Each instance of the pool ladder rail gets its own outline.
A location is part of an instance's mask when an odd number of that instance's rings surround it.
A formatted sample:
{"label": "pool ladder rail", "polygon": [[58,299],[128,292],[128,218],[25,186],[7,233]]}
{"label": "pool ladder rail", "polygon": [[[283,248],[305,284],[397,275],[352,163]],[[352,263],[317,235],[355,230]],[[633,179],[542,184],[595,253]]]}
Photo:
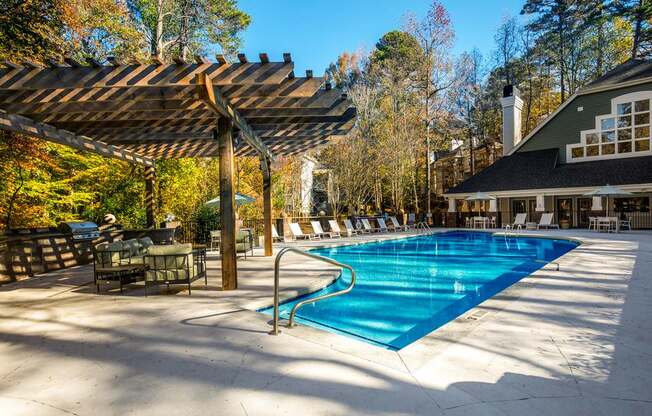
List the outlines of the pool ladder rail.
{"label": "pool ladder rail", "polygon": [[420,222],[415,225],[415,230],[420,233],[421,232],[428,233],[432,233],[432,230],[430,226],[424,221]]}
{"label": "pool ladder rail", "polygon": [[350,265],[344,264],[332,259],[314,254],[308,252],[294,247],[284,247],[277,255],[275,259],[274,270],[274,298],[273,329],[268,333],[271,335],[277,335],[281,332],[279,329],[279,302],[280,260],[286,253],[291,252],[327,263],[351,271],[351,282],[347,287],[339,291],[312,298],[306,299],[296,303],[291,311],[287,327],[290,328],[294,326],[294,320],[298,309],[306,304],[316,302],[345,294],[351,291],[355,285],[356,275],[354,270]]}

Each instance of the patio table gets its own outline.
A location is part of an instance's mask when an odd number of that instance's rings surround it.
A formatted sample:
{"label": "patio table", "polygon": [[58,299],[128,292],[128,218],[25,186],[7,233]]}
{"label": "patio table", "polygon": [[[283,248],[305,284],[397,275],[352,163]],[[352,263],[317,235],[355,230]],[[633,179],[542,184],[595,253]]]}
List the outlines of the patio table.
{"label": "patio table", "polygon": [[619,233],[620,229],[620,223],[617,217],[598,217],[597,222],[597,230],[601,232],[604,228],[608,232],[614,232]]}
{"label": "patio table", "polygon": [[94,271],[94,282],[96,286],[97,294],[100,290],[100,282],[119,282],[120,286],[120,293],[123,293],[123,285],[139,281],[144,280],[144,273],[148,267],[144,264],[128,264],[124,265],[119,265],[107,267],[96,267]]}
{"label": "patio table", "polygon": [[488,225],[489,221],[489,217],[476,216],[478,217],[473,217],[473,228],[481,228],[486,229]]}

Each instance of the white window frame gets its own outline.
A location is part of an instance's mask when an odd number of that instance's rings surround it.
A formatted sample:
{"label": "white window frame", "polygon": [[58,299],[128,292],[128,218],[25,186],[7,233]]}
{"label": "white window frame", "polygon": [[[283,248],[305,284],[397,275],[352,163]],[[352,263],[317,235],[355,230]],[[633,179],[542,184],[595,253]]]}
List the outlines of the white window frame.
{"label": "white window frame", "polygon": [[[580,143],[566,144],[566,163],[573,163],[600,160],[647,156],[652,155],[652,91],[639,91],[615,97],[611,101],[611,113],[599,115],[595,117],[595,125],[593,129],[580,131]],[[631,131],[631,137],[629,141],[618,141],[618,116],[617,112],[618,104],[631,103],[632,105],[630,116],[632,120],[629,128]],[[649,149],[645,151],[636,151],[635,148],[637,140],[635,136],[635,127],[649,127],[648,138]],[[604,131],[613,131],[615,135],[615,141],[602,143],[602,136],[601,123],[603,119],[614,118],[614,129]],[[641,114],[648,113],[650,118],[648,124],[635,126],[634,122],[636,114]],[[649,110],[637,113],[635,110],[635,101],[650,100]],[[626,153],[618,153],[618,143],[631,143],[632,148],[630,152]],[[605,144],[614,144],[614,154],[602,154],[602,146]],[[598,144],[586,144],[586,136],[593,133],[597,134],[598,138]],[[596,156],[587,156],[587,146],[598,146],[599,154]],[[577,148],[583,148],[584,153],[582,157],[572,158],[572,151]],[[643,138],[638,140],[647,140]]]}

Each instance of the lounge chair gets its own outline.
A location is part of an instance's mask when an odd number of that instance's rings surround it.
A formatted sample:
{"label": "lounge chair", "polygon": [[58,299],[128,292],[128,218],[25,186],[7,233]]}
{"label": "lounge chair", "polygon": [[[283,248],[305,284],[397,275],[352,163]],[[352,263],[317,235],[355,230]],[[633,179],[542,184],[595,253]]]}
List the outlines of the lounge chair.
{"label": "lounge chair", "polygon": [[377,218],[378,225],[381,232],[385,232],[394,231],[394,229],[392,229],[388,228],[386,223],[384,219],[382,218]]}
{"label": "lounge chair", "polygon": [[272,240],[275,241],[285,241],[285,237],[284,236],[280,236],[275,226],[276,225],[272,225]]}
{"label": "lounge chair", "polygon": [[507,230],[512,229],[522,229],[526,224],[526,218],[527,214],[525,213],[520,213],[515,216],[514,222],[512,224],[508,224],[503,227]]}
{"label": "lounge chair", "polygon": [[251,230],[247,229],[243,229],[236,232],[236,253],[244,253],[245,260],[247,257],[247,253],[250,252],[253,257],[253,235]]}
{"label": "lounge chair", "polygon": [[557,224],[553,224],[552,222],[554,213],[543,213],[541,217],[540,221],[537,226],[537,229],[546,228],[554,228],[559,229],[559,225]]}
{"label": "lounge chair", "polygon": [[221,231],[219,230],[212,230],[209,232],[210,238],[210,251],[213,251],[215,245],[219,248],[221,241]]}
{"label": "lounge chair", "polygon": [[416,215],[413,213],[409,213],[408,216],[408,220],[406,226],[406,230],[414,228],[416,225]]}
{"label": "lounge chair", "polygon": [[323,238],[327,235],[329,238],[333,238],[330,232],[325,232],[322,227],[320,222],[318,221],[311,221],[311,225],[313,230],[314,235],[318,236],[318,237]]}
{"label": "lounge chair", "polygon": [[344,222],[347,233],[348,236],[357,235],[359,234],[359,232],[353,225],[349,219],[345,219]]}
{"label": "lounge chair", "polygon": [[336,220],[329,220],[328,222],[330,227],[331,231],[330,230],[331,237],[336,237],[341,238],[342,234],[342,232]]}
{"label": "lounge chair", "polygon": [[389,219],[392,224],[394,230],[399,231],[405,230],[406,232],[408,229],[407,223],[406,225],[400,225],[396,217],[394,216],[390,216]]}
{"label": "lounge chair", "polygon": [[293,240],[302,239],[306,239],[311,240],[316,239],[320,239],[320,237],[316,236],[313,234],[304,234],[299,224],[297,223],[289,223],[291,235],[292,233]]}
{"label": "lounge chair", "polygon": [[361,221],[363,225],[365,232],[371,233],[372,232],[377,232],[381,231],[380,228],[378,228],[372,227],[367,218],[362,218]]}

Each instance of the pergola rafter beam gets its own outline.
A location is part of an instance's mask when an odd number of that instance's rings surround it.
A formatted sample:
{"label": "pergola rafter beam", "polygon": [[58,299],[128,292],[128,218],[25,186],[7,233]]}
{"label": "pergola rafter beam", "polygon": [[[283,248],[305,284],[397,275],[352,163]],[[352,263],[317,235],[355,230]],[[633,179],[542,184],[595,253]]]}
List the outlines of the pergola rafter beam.
{"label": "pergola rafter beam", "polygon": [[210,63],[204,64],[128,65],[93,67],[34,68],[25,66],[0,69],[0,90],[32,90],[56,88],[93,88],[104,87],[171,86],[192,85],[198,73],[209,77],[214,85],[223,86],[232,84],[279,85],[293,70],[293,62],[276,62],[274,63],[240,63],[228,64]]}
{"label": "pergola rafter beam", "polygon": [[88,151],[102,155],[146,166],[154,166],[154,160],[137,153],[114,146],[92,140],[85,137],[41,123],[19,115],[11,114],[4,112],[0,112],[0,128],[6,130],[39,138],[53,142],[65,145],[78,149]]}
{"label": "pergola rafter beam", "polygon": [[199,91],[199,95],[210,108],[219,116],[226,117],[232,120],[234,126],[239,129],[244,139],[248,144],[259,152],[263,156],[271,160],[274,158],[268,148],[263,144],[250,127],[245,119],[231,106],[226,98],[224,98],[219,88],[215,88],[213,82],[206,74],[201,73],[197,74],[196,81]]}

